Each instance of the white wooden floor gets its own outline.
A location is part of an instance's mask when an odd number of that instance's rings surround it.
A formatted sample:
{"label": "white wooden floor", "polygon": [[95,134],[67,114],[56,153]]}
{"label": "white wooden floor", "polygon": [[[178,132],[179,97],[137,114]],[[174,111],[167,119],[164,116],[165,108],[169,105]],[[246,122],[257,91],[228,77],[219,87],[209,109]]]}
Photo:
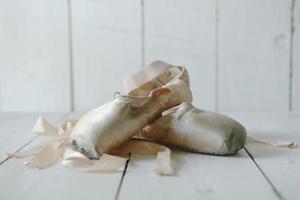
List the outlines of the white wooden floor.
{"label": "white wooden floor", "polygon": [[[199,199],[264,199],[280,199],[295,200],[300,198],[300,148],[294,149],[275,148],[258,144],[250,144],[237,155],[225,157],[196,154],[181,152],[173,152],[172,161],[178,175],[171,177],[161,177],[153,173],[155,157],[132,156],[126,170],[114,173],[88,173],[72,170],[59,165],[43,170],[27,169],[23,165],[24,160],[18,160],[7,158],[5,154],[0,154],[0,200],[7,200],[18,199],[29,200],[42,199],[46,200],[67,199],[77,200],[82,199],[153,199],[157,200],[162,199],[182,200]],[[300,144],[300,115],[287,113],[226,113],[242,122],[248,128],[248,134],[267,139],[277,139],[293,141]],[[42,139],[31,134],[31,128],[40,113],[0,113],[0,152],[11,152],[29,148],[37,143]],[[54,123],[71,114],[57,113],[41,113]]]}

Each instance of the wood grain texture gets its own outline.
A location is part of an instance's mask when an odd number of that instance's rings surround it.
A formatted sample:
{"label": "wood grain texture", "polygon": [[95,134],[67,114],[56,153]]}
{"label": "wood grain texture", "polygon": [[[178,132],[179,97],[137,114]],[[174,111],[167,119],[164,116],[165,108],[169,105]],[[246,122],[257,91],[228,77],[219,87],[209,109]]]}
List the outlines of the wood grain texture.
{"label": "wood grain texture", "polygon": [[219,15],[220,15],[219,32],[219,63],[218,106],[220,110],[243,111],[268,111],[272,110],[283,111],[287,111],[289,103],[289,82],[290,34],[290,13],[291,1],[255,0],[248,0],[244,1],[234,0],[220,0]]}
{"label": "wood grain texture", "polygon": [[73,41],[74,73],[74,97],[75,109],[80,110],[89,109],[98,106],[111,99],[114,92],[118,91],[123,92],[122,78],[134,72],[141,67],[141,63],[140,18],[140,0],[134,0],[125,1],[119,0],[103,0],[97,1],[75,0],[72,1]]}
{"label": "wood grain texture", "polygon": [[0,84],[0,110],[5,111],[68,111],[70,107],[69,82],[69,65],[68,42],[67,7],[67,0],[40,1],[38,0],[20,1],[14,0],[9,1],[5,0],[0,0]]}
{"label": "wood grain texture", "polygon": [[[15,159],[9,159],[0,166],[0,174],[1,178],[0,183],[0,199],[11,200],[19,199],[30,200],[36,200],[43,199],[47,200],[58,199],[68,199],[79,200],[92,198],[109,199],[114,199],[115,194],[122,174],[122,170],[114,173],[95,173],[81,172],[77,170],[66,168],[59,164],[42,170],[34,169],[29,169],[24,166],[23,163],[25,159],[21,160]],[[24,148],[27,149],[35,146],[45,139],[43,137],[39,137]],[[18,125],[20,126],[24,125],[27,126],[26,119]],[[78,117],[81,113],[76,113],[69,116],[71,117]],[[0,128],[0,132],[3,131],[4,126]]]}
{"label": "wood grain texture", "polygon": [[62,113],[0,113],[0,122],[1,120],[0,127],[0,162],[7,158],[6,153],[11,153],[16,151],[37,135],[32,134],[32,129],[36,122],[39,116],[42,116],[46,118],[51,122],[55,122],[55,121],[60,119],[65,115]]}
{"label": "wood grain texture", "polygon": [[20,199],[33,200],[46,199],[44,200],[61,199],[70,199],[77,200],[88,199],[92,197],[103,199],[113,199],[119,183],[122,173],[123,172],[109,173],[98,173],[78,172],[80,171],[66,168],[59,164],[50,168],[44,169],[43,170],[31,169],[26,168],[23,164],[24,161],[20,160],[11,159],[0,166],[0,171],[1,179],[0,184],[1,188],[0,195],[0,199],[11,200]]}
{"label": "wood grain texture", "polygon": [[295,0],[295,7],[293,8],[294,12],[294,20],[293,47],[292,52],[293,50],[293,58],[292,56],[293,62],[293,66],[292,91],[292,101],[293,105],[292,106],[292,110],[295,111],[300,112],[300,2],[299,0]]}
{"label": "wood grain texture", "polygon": [[152,172],[155,164],[155,160],[154,156],[150,157],[140,156],[132,156],[129,167],[127,170],[120,195],[120,199],[126,200],[129,199],[138,199],[145,198],[149,200],[155,200],[172,199],[176,200],[187,199],[191,200],[204,199],[229,199],[234,200],[241,199],[277,199],[271,188],[252,162],[243,149],[237,156],[213,156],[181,152],[173,152],[172,157],[174,166],[177,172],[177,176],[165,177],[158,176]]}
{"label": "wood grain texture", "polygon": [[[164,199],[168,198],[177,199],[241,199],[278,199],[270,186],[243,149],[239,154],[232,156],[211,156],[177,151],[173,151],[172,159],[177,175],[172,177],[162,177],[154,174],[155,156],[132,156],[131,161],[123,182],[119,199]],[[10,159],[0,165],[0,199],[55,199],[68,198],[77,199],[90,198],[90,196],[99,196],[104,199],[114,199],[121,176],[121,172],[111,173],[86,173],[66,168],[58,164],[45,170],[28,169],[23,166],[23,160]],[[276,189],[285,199],[298,199],[299,191],[297,187],[300,183],[299,158],[300,153],[299,149],[291,149],[276,148],[255,144],[248,144],[247,148]],[[247,128],[249,135],[267,139],[277,139],[297,142],[299,145],[300,141],[298,132],[300,128],[300,116],[287,113],[225,113],[240,121]],[[37,114],[1,114],[0,134],[0,143],[6,140],[5,145],[1,145],[1,149],[14,149],[22,143],[21,139],[26,134],[30,135],[28,130]],[[33,147],[44,139],[40,137],[25,147],[25,149]],[[77,118],[83,113],[73,113],[69,118]],[[45,114],[50,120],[60,116]],[[15,140],[9,140],[11,135],[15,136]],[[21,132],[25,134],[16,134]]]}
{"label": "wood grain texture", "polygon": [[181,0],[144,0],[145,32],[145,58],[146,64],[155,60],[164,60],[173,64],[186,66],[190,74],[191,83],[194,99],[194,104],[204,109],[214,110],[215,102],[215,42],[216,1],[194,0],[183,1]]}
{"label": "wood grain texture", "polygon": [[[271,147],[266,145],[249,143],[251,144],[245,145],[260,167],[273,184],[276,187],[283,199],[294,200],[298,199],[300,195],[299,187],[300,183],[300,148],[292,149]],[[300,116],[287,113],[234,113],[230,115],[244,124],[248,131],[248,134],[259,138],[273,140],[278,140],[296,142],[294,143],[300,144],[300,136],[299,132],[300,128]]]}

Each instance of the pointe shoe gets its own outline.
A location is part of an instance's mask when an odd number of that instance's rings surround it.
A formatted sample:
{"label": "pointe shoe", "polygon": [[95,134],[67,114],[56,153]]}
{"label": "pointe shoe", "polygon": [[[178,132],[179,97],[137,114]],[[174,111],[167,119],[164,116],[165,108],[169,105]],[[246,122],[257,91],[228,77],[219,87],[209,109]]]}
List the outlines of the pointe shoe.
{"label": "pointe shoe", "polygon": [[103,153],[107,153],[131,137],[145,126],[161,115],[162,112],[183,102],[192,102],[192,95],[189,86],[189,80],[187,72],[184,67],[176,67],[166,63],[158,61],[150,64],[149,66],[139,71],[135,74],[124,80],[126,84],[129,96],[123,95],[115,95],[114,99],[82,116],[77,123],[71,132],[70,139],[73,149],[77,150],[84,154],[90,158],[95,159],[99,158]]}
{"label": "pointe shoe", "polygon": [[239,122],[220,114],[206,111],[195,108],[189,103],[184,102],[178,106],[170,109],[164,112],[162,117],[158,118],[152,123],[147,126],[137,134],[138,136],[148,140],[178,147],[191,151],[201,153],[219,155],[227,155],[234,154],[244,147],[247,135],[246,130]]}

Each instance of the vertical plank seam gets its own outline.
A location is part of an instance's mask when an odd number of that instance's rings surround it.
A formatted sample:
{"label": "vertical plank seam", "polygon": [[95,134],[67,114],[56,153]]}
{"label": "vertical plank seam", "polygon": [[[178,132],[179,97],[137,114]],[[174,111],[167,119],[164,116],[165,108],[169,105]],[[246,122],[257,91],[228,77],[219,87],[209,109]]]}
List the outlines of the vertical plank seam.
{"label": "vertical plank seam", "polygon": [[[30,144],[39,137],[41,136],[39,135],[37,135],[33,137],[22,145],[22,146],[15,151],[15,153],[20,151]],[[54,121],[55,125],[57,123],[69,115],[71,113],[65,113],[67,114],[63,114],[63,116],[58,118],[58,119]],[[10,159],[11,157],[12,159],[12,156],[8,156],[8,157],[1,161],[0,162],[0,166]]]}
{"label": "vertical plank seam", "polygon": [[120,180],[116,193],[114,200],[118,200],[119,198],[119,197],[121,190],[124,179],[127,171],[128,165],[130,161],[131,155],[131,153],[129,153],[129,156],[125,164],[125,166]]}
{"label": "vertical plank seam", "polygon": [[[141,67],[144,67],[145,65],[145,19],[144,0],[140,0],[140,12],[141,22],[140,26],[141,30],[140,36],[141,40]],[[121,178],[116,192],[114,200],[118,200],[119,198],[122,187],[127,170],[131,157],[131,153],[129,153],[129,156],[126,162]]]}
{"label": "vertical plank seam", "polygon": [[2,65],[0,65],[0,111],[1,113],[3,108],[2,107],[2,78],[1,74],[3,74],[2,71]]}
{"label": "vertical plank seam", "polygon": [[294,23],[295,5],[295,0],[291,0],[290,17],[290,47],[289,70],[289,111],[292,111],[293,109],[293,66],[294,68],[293,63],[294,43],[294,28],[295,30]]}
{"label": "vertical plank seam", "polygon": [[270,179],[262,169],[256,161],[253,156],[248,150],[245,146],[244,148],[246,152],[253,162],[260,172],[271,187],[273,191],[278,198],[280,200],[285,200],[285,199],[275,186],[271,181]]}
{"label": "vertical plank seam", "polygon": [[219,109],[218,103],[219,99],[219,63],[219,16],[220,12],[219,14],[219,4],[220,4],[219,0],[216,0],[215,17],[216,17],[215,22],[215,99],[214,103],[215,111],[218,111]]}
{"label": "vertical plank seam", "polygon": [[145,65],[145,13],[144,4],[145,4],[144,0],[141,0],[141,14],[140,12],[141,16],[140,15],[141,19],[141,67],[144,67]]}
{"label": "vertical plank seam", "polygon": [[72,0],[67,0],[68,4],[68,30],[69,54],[69,75],[70,83],[69,81],[70,87],[70,111],[74,111],[74,76],[73,53],[73,36],[72,21],[73,23],[72,16]]}

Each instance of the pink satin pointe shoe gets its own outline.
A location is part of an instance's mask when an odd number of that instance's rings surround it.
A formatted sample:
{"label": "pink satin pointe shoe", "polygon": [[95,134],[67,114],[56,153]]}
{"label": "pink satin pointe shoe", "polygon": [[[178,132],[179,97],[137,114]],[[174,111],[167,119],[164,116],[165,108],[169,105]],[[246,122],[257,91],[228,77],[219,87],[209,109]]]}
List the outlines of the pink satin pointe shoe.
{"label": "pink satin pointe shoe", "polygon": [[183,102],[192,102],[192,95],[189,86],[189,80],[187,72],[184,67],[178,67],[159,61],[151,63],[148,67],[142,69],[133,75],[124,80],[126,84],[129,95],[114,95],[114,99],[82,116],[73,129],[70,136],[70,142],[75,150],[77,150],[92,159],[98,159],[104,153],[108,152],[123,143],[148,124],[161,115],[162,112]]}
{"label": "pink satin pointe shoe", "polygon": [[[139,134],[145,139],[152,141],[180,147],[184,149],[201,153],[220,155],[224,155],[233,154],[239,151],[245,144],[247,134],[245,128],[238,122],[226,116],[219,114],[198,109],[193,107],[191,101],[185,101],[180,105],[164,112],[162,117],[158,118],[152,123],[146,126]],[[169,80],[168,74],[171,78],[176,68],[173,68],[174,71],[169,71],[162,76],[159,76],[151,81],[147,77],[138,73],[125,80],[124,84],[129,96],[141,96],[146,95],[158,86],[167,87],[169,83],[178,93],[187,95],[191,93],[188,87],[179,87],[181,80],[188,84],[189,80],[187,72],[182,74],[180,79],[175,79],[164,85],[165,81],[163,80]],[[167,70],[163,68],[169,65],[161,61],[156,61],[155,63],[158,67],[158,69]]]}
{"label": "pink satin pointe shoe", "polygon": [[195,108],[192,104],[184,102],[179,105],[164,112],[162,117],[158,118],[152,123],[147,125],[143,130],[138,133],[139,136],[151,141],[174,146],[187,150],[200,153],[219,155],[228,155],[237,153],[241,149],[242,149],[245,143],[247,135],[246,129],[238,122],[226,116],[216,113],[202,110]]}

